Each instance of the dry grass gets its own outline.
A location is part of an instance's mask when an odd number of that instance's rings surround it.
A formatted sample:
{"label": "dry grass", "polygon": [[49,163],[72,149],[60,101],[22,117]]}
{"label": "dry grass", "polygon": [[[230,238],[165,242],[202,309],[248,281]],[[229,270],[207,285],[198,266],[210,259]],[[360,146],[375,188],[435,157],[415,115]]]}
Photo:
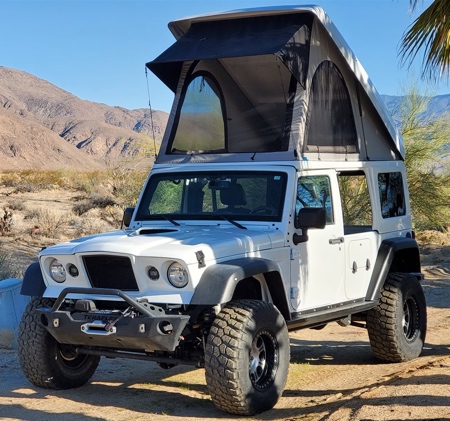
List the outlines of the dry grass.
{"label": "dry grass", "polygon": [[447,246],[450,245],[450,227],[447,227],[447,229],[443,231],[439,231],[431,230],[420,231],[416,233],[416,237],[417,241],[421,244],[430,244],[443,245]]}

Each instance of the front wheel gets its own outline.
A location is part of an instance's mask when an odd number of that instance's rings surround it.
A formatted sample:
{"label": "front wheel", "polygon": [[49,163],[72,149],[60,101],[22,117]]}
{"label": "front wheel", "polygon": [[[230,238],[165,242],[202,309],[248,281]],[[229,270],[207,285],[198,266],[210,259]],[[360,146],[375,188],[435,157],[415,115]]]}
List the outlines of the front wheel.
{"label": "front wheel", "polygon": [[33,298],[27,306],[22,317],[19,327],[18,342],[18,354],[22,370],[30,382],[36,386],[51,389],[67,389],[81,386],[87,382],[95,372],[101,357],[77,354],[72,346],[59,344],[53,337],[38,321],[37,308],[46,307],[52,307],[54,300],[42,298]]}
{"label": "front wheel", "polygon": [[289,368],[290,352],[289,337],[286,325],[283,317],[277,309],[270,303],[255,300],[239,300],[227,304],[217,316],[212,326],[207,340],[205,356],[206,379],[208,390],[215,405],[219,408],[230,413],[241,415],[252,415],[270,409],[276,404],[284,389]]}
{"label": "front wheel", "polygon": [[382,360],[390,362],[402,362],[416,358],[421,354],[425,340],[427,320],[425,296],[421,285],[415,276],[403,273],[393,273],[388,276],[382,291],[379,304],[368,312],[367,319],[367,328],[372,349],[376,357]]}

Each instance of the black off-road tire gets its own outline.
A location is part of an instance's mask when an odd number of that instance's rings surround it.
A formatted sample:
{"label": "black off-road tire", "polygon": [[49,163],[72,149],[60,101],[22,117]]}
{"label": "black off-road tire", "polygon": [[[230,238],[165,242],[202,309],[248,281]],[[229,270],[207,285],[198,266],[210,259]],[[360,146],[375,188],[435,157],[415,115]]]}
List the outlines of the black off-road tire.
{"label": "black off-road tire", "polygon": [[255,300],[237,300],[226,305],[216,317],[210,330],[206,345],[205,359],[206,379],[208,390],[215,405],[219,408],[232,414],[245,415],[251,415],[271,409],[277,402],[283,392],[288,374],[290,355],[290,347],[288,331],[283,317],[275,306],[269,303]]}
{"label": "black off-road tire", "polygon": [[30,382],[36,386],[55,390],[74,388],[84,385],[94,374],[99,363],[100,357],[80,354],[76,354],[73,348],[59,344],[47,330],[39,323],[36,308],[52,307],[54,300],[43,298],[32,298],[25,310],[19,326],[18,341],[18,354],[22,370]]}
{"label": "black off-road tire", "polygon": [[372,349],[376,357],[382,360],[390,362],[402,362],[416,358],[421,354],[425,341],[427,323],[426,304],[423,290],[421,284],[415,276],[403,273],[392,273],[387,278],[381,294],[379,305],[368,312],[367,319],[367,328]]}

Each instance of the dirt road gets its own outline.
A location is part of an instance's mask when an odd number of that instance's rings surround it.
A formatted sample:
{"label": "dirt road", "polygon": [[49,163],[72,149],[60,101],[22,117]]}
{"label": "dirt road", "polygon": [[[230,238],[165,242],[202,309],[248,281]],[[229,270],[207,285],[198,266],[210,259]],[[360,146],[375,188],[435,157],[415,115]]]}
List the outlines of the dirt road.
{"label": "dirt road", "polygon": [[[450,420],[450,278],[450,246],[434,246],[424,250],[423,263],[427,279],[424,283],[428,307],[428,330],[426,346],[421,357],[411,362],[396,364],[382,364],[373,357],[366,330],[354,327],[341,327],[336,324],[329,325],[322,330],[305,330],[291,334],[291,363],[288,383],[282,398],[273,410],[244,420],[337,420]],[[203,370],[184,367],[164,370],[152,363],[104,359],[89,385],[78,389],[63,391],[51,391],[33,387],[22,374],[14,351],[0,350],[0,420],[56,421],[135,420],[167,421],[241,419],[221,412],[214,407],[207,394]]]}

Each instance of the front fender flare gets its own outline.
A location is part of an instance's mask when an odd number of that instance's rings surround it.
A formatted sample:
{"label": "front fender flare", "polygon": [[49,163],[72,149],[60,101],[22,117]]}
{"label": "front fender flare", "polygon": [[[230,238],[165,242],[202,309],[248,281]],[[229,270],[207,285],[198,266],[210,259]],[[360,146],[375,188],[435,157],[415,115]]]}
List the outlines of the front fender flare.
{"label": "front fender flare", "polygon": [[39,262],[33,262],[27,269],[24,276],[21,288],[20,294],[26,296],[31,296],[42,297],[43,294],[46,288]]}
{"label": "front fender flare", "polygon": [[255,275],[280,271],[278,265],[272,261],[261,258],[239,258],[209,266],[203,273],[191,301],[192,305],[211,305],[222,304],[230,301],[232,297],[237,284],[243,279],[251,277]]}

